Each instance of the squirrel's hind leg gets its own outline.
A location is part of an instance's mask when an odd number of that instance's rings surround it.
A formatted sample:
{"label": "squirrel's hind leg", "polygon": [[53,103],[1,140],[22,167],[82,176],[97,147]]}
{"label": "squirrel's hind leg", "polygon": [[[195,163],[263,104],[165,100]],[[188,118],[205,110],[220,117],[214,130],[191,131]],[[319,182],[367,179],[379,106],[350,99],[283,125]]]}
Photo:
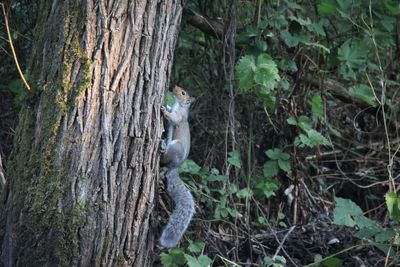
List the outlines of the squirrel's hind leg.
{"label": "squirrel's hind leg", "polygon": [[161,162],[168,165],[169,167],[174,168],[178,167],[183,163],[184,159],[184,148],[182,144],[179,140],[173,140],[167,144],[165,151],[161,158]]}

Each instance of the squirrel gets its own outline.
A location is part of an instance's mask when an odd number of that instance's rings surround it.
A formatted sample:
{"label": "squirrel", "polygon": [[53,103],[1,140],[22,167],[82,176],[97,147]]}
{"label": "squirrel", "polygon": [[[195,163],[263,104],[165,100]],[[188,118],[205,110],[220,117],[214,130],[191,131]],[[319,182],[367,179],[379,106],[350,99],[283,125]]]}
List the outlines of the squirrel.
{"label": "squirrel", "polygon": [[162,232],[160,240],[161,245],[169,248],[174,247],[178,244],[190,222],[195,211],[195,205],[193,197],[179,176],[178,168],[185,161],[189,154],[190,148],[190,133],[188,121],[189,110],[190,104],[196,99],[188,95],[186,91],[176,85],[173,91],[174,101],[173,107],[161,107],[161,110],[169,122],[167,140],[165,150],[160,161],[168,166],[168,170],[166,173],[168,193],[175,203],[175,208],[172,214]]}

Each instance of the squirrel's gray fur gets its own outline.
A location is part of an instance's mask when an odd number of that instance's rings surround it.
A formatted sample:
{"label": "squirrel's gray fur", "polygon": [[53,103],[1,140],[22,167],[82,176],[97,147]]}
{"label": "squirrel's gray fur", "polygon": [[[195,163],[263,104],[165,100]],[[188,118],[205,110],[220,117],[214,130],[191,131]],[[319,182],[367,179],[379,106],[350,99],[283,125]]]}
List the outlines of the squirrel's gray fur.
{"label": "squirrel's gray fur", "polygon": [[168,192],[171,197],[175,203],[175,207],[173,212],[169,219],[168,223],[163,230],[160,240],[161,245],[165,247],[175,247],[183,235],[190,222],[195,211],[195,204],[192,196],[190,192],[185,185],[179,176],[179,173],[177,168],[167,170],[166,176],[168,187]]}
{"label": "squirrel's gray fur", "polygon": [[166,174],[168,193],[175,203],[175,208],[167,224],[163,230],[160,240],[161,245],[165,247],[175,247],[183,235],[190,222],[195,210],[195,204],[191,194],[179,176],[178,169],[188,156],[190,149],[190,132],[188,120],[189,110],[190,105],[195,99],[189,96],[182,88],[175,86],[173,91],[175,103],[172,107],[162,107],[162,111],[168,120],[168,133],[165,151],[161,159],[163,163],[167,164],[168,168]]}

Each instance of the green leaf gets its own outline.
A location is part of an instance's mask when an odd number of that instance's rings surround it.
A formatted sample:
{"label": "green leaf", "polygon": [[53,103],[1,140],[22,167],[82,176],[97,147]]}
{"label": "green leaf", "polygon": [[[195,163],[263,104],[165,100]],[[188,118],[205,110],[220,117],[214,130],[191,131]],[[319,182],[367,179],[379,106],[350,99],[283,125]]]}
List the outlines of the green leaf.
{"label": "green leaf", "polygon": [[335,267],[342,266],[343,260],[339,259],[341,258],[334,257],[330,257],[325,259],[320,263],[324,266],[327,267]]}
{"label": "green leaf", "polygon": [[301,25],[304,26],[310,25],[312,23],[310,19],[311,18],[306,17],[308,18],[304,19],[299,17],[292,16],[289,16],[289,18],[291,21],[295,21]]}
{"label": "green leaf", "polygon": [[254,56],[252,55],[246,55],[240,59],[236,67],[236,75],[239,81],[239,86],[242,91],[246,91],[252,87],[255,86],[254,78],[254,74],[256,69],[256,61]]}
{"label": "green leaf", "polygon": [[285,43],[289,48],[294,47],[296,47],[299,43],[299,42],[298,38],[294,37],[288,30],[285,30],[281,31],[281,37]]}
{"label": "green leaf", "polygon": [[312,98],[311,102],[311,106],[312,110],[314,113],[322,123],[323,119],[323,106],[322,99],[320,94],[315,94]]}
{"label": "green leaf", "polygon": [[169,91],[167,93],[167,97],[166,101],[167,105],[172,106],[173,106],[174,102],[175,102],[173,97],[173,93]]}
{"label": "green leaf", "polygon": [[375,229],[380,231],[382,230],[381,226],[380,226],[374,221],[368,218],[363,215],[362,216],[358,216],[354,218],[358,227],[362,229],[363,228]]}
{"label": "green leaf", "polygon": [[393,15],[400,15],[400,5],[397,0],[383,0],[384,5],[387,10]]}
{"label": "green leaf", "polygon": [[213,262],[212,258],[211,260],[207,255],[200,255],[198,258],[198,260],[202,267],[206,267],[211,266],[211,265]]}
{"label": "green leaf", "polygon": [[237,40],[238,43],[245,43],[249,42],[249,40],[256,37],[261,33],[260,30],[253,26],[249,26],[246,30],[238,35]]}
{"label": "green leaf", "polygon": [[261,91],[260,90],[259,96],[262,101],[263,105],[268,108],[274,108],[276,102],[276,98],[272,93],[266,94],[265,94]]}
{"label": "green leaf", "polygon": [[240,157],[239,152],[235,150],[235,151],[230,152],[228,153],[229,157],[228,158],[228,162],[232,165],[238,168],[241,168]]}
{"label": "green leaf", "polygon": [[364,84],[359,84],[351,87],[350,88],[348,94],[352,97],[353,97],[357,98],[370,105],[374,107],[376,107],[378,104],[373,93],[372,88]]}
{"label": "green leaf", "polygon": [[397,194],[396,192],[392,191],[390,192],[388,192],[385,196],[386,204],[391,218],[396,222],[400,220],[400,198]]}
{"label": "green leaf", "polygon": [[291,169],[291,162],[289,160],[285,160],[279,159],[278,162],[278,164],[280,168],[281,169],[286,172],[289,172]]}
{"label": "green leaf", "polygon": [[258,183],[256,186],[257,189],[261,190],[263,195],[267,198],[268,198],[275,195],[275,193],[274,192],[279,189],[279,187],[276,183],[270,182],[261,182],[263,183]]}
{"label": "green leaf", "polygon": [[229,214],[230,215],[232,216],[230,217],[237,218],[240,214],[237,210],[229,208],[227,208],[227,210]]}
{"label": "green leaf", "polygon": [[[192,256],[187,254],[185,254],[185,257],[187,261],[188,266],[191,267],[207,267],[211,265],[212,260],[208,258],[209,257],[203,255],[198,258]],[[199,258],[202,257],[201,259]]]}
{"label": "green leaf", "polygon": [[257,38],[256,41],[256,45],[257,49],[263,52],[265,52],[267,49],[267,43],[263,40],[259,38]]}
{"label": "green leaf", "polygon": [[327,2],[323,2],[318,5],[318,9],[321,14],[330,15],[335,14],[337,9],[336,6],[334,4]]}
{"label": "green leaf", "polygon": [[393,229],[389,229],[382,231],[375,236],[375,242],[376,242],[382,243],[388,241],[392,239],[396,236],[396,231],[392,228]]}
{"label": "green leaf", "polygon": [[186,263],[185,254],[184,256],[183,249],[178,248],[174,248],[169,250],[168,249],[168,254],[166,253],[161,253],[160,256],[163,266],[171,267],[180,266]]}
{"label": "green leaf", "polygon": [[365,47],[363,47],[360,43],[356,42],[352,42],[351,40],[347,40],[339,47],[338,52],[338,56],[339,60],[345,63],[348,67],[352,68],[357,67],[365,63]]}
{"label": "green leaf", "polygon": [[343,77],[344,79],[349,80],[356,80],[356,74],[352,68],[345,64],[341,64],[339,69],[340,73]]}
{"label": "green leaf", "polygon": [[209,181],[207,182],[223,181],[227,181],[228,179],[228,177],[223,175],[215,174],[209,174],[211,175],[203,176],[204,180]]}
{"label": "green leaf", "polygon": [[308,145],[311,147],[314,147],[319,145],[330,146],[331,144],[328,139],[323,136],[322,134],[317,131],[313,129],[309,130],[307,132],[309,143]]}
{"label": "green leaf", "polygon": [[288,0],[284,1],[288,8],[292,10],[298,9],[296,10],[302,11],[304,10],[302,6],[298,4],[294,1],[293,1]]}
{"label": "green leaf", "polygon": [[378,233],[379,233],[383,230],[380,228],[373,228],[363,227],[365,228],[361,228],[358,232],[354,234],[354,236],[360,239],[364,239],[365,238],[369,239],[370,238]]}
{"label": "green leaf", "polygon": [[265,256],[263,260],[264,265],[268,266],[273,264],[274,262],[272,258],[267,256]]}
{"label": "green leaf", "polygon": [[287,123],[290,125],[297,125],[297,121],[294,117],[290,117],[287,119]]}
{"label": "green leaf", "polygon": [[[382,15],[380,18],[380,22],[385,29],[386,31],[391,32],[393,31],[396,24],[396,20],[395,18],[390,16]],[[400,4],[399,6],[399,12],[400,10]]]}
{"label": "green leaf", "polygon": [[227,190],[229,194],[232,194],[237,192],[238,190],[236,185],[232,183],[232,184],[229,185]]}
{"label": "green leaf", "polygon": [[288,81],[289,80],[283,79],[278,83],[278,88],[280,88],[286,91],[288,90],[290,85]]}
{"label": "green leaf", "polygon": [[258,223],[262,225],[265,225],[266,221],[265,217],[263,217],[259,216],[257,219]]}
{"label": "green leaf", "polygon": [[312,129],[312,120],[308,117],[303,115],[299,117],[298,120],[297,124],[299,128],[305,131],[307,131]]}
{"label": "green leaf", "polygon": [[201,167],[196,164],[193,160],[185,160],[181,166],[179,171],[192,174],[198,174],[201,169]]}
{"label": "green leaf", "polygon": [[312,42],[305,42],[304,44],[307,46],[314,48],[317,48],[329,54],[330,53],[330,49],[323,45],[318,43]]}
{"label": "green leaf", "polygon": [[329,132],[337,137],[341,137],[341,133],[336,129],[331,126],[329,126]]}
{"label": "green leaf", "polygon": [[264,176],[270,178],[271,178],[277,175],[279,170],[277,161],[271,160],[272,161],[267,161],[264,163],[263,172]]}
{"label": "green leaf", "polygon": [[247,198],[251,197],[252,193],[252,190],[249,188],[244,188],[240,190],[236,193],[236,196],[239,198]]}
{"label": "green leaf", "polygon": [[282,59],[279,63],[279,67],[281,70],[288,71],[292,73],[294,73],[298,71],[298,69],[295,61],[291,59]]}
{"label": "green leaf", "polygon": [[352,4],[354,4],[353,0],[336,0],[337,4],[338,4],[340,9],[342,10],[340,11],[346,11],[350,8]]}
{"label": "green leaf", "polygon": [[189,244],[188,249],[190,252],[197,253],[201,252],[204,248],[205,247],[205,243],[203,241],[197,240],[195,241],[190,243],[190,246]]}
{"label": "green leaf", "polygon": [[277,160],[280,159],[280,156],[282,152],[282,150],[278,148],[273,148],[275,149],[270,149],[265,152],[265,153],[269,158],[273,160]]}
{"label": "green leaf", "polygon": [[278,73],[279,72],[276,63],[272,60],[271,56],[265,53],[261,53],[257,58],[257,64],[254,76],[254,81],[258,84],[262,85],[268,89],[273,89],[278,81],[280,80],[280,77]]}
{"label": "green leaf", "polygon": [[360,207],[353,202],[353,200],[336,197],[335,200],[335,204],[336,206],[333,212],[334,218],[333,224],[349,226],[351,227],[356,225],[356,220],[355,222],[354,217],[363,215],[363,213]]}

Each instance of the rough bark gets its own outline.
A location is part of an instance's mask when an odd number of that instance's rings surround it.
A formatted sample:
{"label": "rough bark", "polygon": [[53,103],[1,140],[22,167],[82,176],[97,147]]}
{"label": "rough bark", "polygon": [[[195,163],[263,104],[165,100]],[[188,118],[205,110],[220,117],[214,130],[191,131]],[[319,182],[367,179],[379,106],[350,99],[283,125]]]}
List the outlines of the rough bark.
{"label": "rough bark", "polygon": [[181,14],[180,0],[146,1],[111,0],[105,1],[55,0],[42,2],[41,10],[43,15],[36,29],[37,37],[32,55],[29,78],[35,94],[30,100],[32,104],[21,111],[12,154],[8,162],[8,182],[3,194],[0,221],[1,261],[4,266],[108,266],[120,265],[147,266],[152,264],[153,233],[149,227],[156,186],[158,181],[159,143],[163,131],[160,112],[168,82]]}

